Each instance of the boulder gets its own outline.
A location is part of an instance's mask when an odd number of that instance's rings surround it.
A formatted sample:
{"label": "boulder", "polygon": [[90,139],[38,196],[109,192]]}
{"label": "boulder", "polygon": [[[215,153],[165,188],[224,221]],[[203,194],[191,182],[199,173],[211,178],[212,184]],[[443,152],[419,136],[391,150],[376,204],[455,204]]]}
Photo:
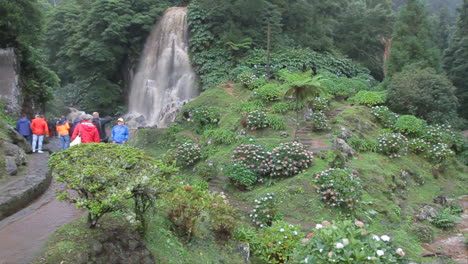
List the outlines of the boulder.
{"label": "boulder", "polygon": [[15,162],[17,166],[25,165],[26,163],[26,154],[24,150],[17,145],[13,144],[9,142],[3,142],[3,144],[4,152],[5,156],[9,156],[13,157]]}
{"label": "boulder", "polygon": [[17,174],[18,170],[18,168],[15,161],[15,158],[11,156],[5,156],[5,169],[8,175],[13,176]]}
{"label": "boulder", "polygon": [[347,144],[344,139],[339,138],[335,138],[333,141],[333,148],[338,150],[346,157],[350,158],[354,156],[356,154],[352,147]]}
{"label": "boulder", "polygon": [[27,140],[15,130],[16,129],[9,125],[7,127],[8,135],[8,139],[7,137],[6,141],[19,146],[24,152],[28,153],[32,153],[32,149],[31,146]]}
{"label": "boulder", "polygon": [[337,137],[341,139],[345,140],[345,141],[353,136],[353,133],[345,127],[343,126],[339,126],[338,129],[338,133]]}
{"label": "boulder", "polygon": [[439,207],[438,209],[437,206],[428,205],[424,205],[423,207],[419,209],[418,213],[416,214],[416,218],[421,221],[428,220],[428,221],[432,221],[436,216],[439,211]]}

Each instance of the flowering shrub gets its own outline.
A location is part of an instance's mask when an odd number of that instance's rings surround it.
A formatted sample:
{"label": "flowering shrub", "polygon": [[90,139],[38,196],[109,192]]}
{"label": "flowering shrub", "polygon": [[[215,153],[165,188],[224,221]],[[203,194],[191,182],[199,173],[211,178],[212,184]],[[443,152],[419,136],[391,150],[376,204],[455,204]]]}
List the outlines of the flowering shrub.
{"label": "flowering shrub", "polygon": [[310,117],[311,119],[311,121],[314,126],[314,130],[322,130],[327,129],[329,128],[328,123],[328,119],[327,119],[325,114],[321,111],[316,111],[318,112],[313,112]]}
{"label": "flowering shrub", "polygon": [[194,123],[202,127],[209,126],[209,125],[213,126],[217,125],[220,119],[220,109],[217,107],[208,107],[202,106],[193,110],[192,113]]}
{"label": "flowering shrub", "polygon": [[437,124],[431,125],[426,127],[423,133],[422,138],[426,141],[435,144],[440,143],[444,143],[448,145],[452,149],[458,152],[462,152],[463,148],[464,141],[462,136],[451,129],[451,127],[447,125],[442,125]]}
{"label": "flowering shrub", "polygon": [[271,83],[264,85],[254,91],[254,95],[260,99],[267,102],[276,101],[280,100],[281,99],[283,95],[283,91],[280,89],[278,85]]}
{"label": "flowering shrub", "polygon": [[315,111],[328,111],[329,109],[329,100],[325,98],[317,97],[316,97],[312,100],[311,105],[312,103],[312,109]]}
{"label": "flowering shrub", "polygon": [[385,102],[386,98],[386,93],[384,92],[380,92],[361,90],[363,91],[359,91],[356,95],[349,99],[359,104],[369,106],[369,107],[377,105],[382,104]]}
{"label": "flowering shrub", "polygon": [[272,151],[270,160],[268,161],[268,165],[270,169],[270,177],[290,177],[305,171],[308,167],[309,168],[313,161],[313,153],[307,150],[301,143],[295,142],[288,142],[286,143],[282,143]]}
{"label": "flowering shrub", "polygon": [[352,209],[355,207],[361,196],[362,190],[362,186],[358,177],[347,169],[339,169],[331,168],[315,175],[316,188],[322,200],[330,206],[334,206]]}
{"label": "flowering shrub", "polygon": [[451,150],[447,144],[443,143],[438,143],[429,146],[427,151],[426,153],[426,157],[433,161],[437,163],[441,163],[442,162],[449,157],[454,156],[455,153]]}
{"label": "flowering shrub", "polygon": [[193,164],[200,159],[201,155],[201,149],[195,144],[189,142],[185,142],[177,148],[176,153],[176,157],[177,165],[181,167],[185,167],[189,166]]}
{"label": "flowering shrub", "polygon": [[394,125],[394,128],[396,132],[402,133],[409,136],[414,136],[419,135],[422,131],[425,124],[425,121],[416,117],[412,115],[403,115],[398,118]]}
{"label": "flowering shrub", "polygon": [[407,138],[401,134],[397,133],[385,133],[378,138],[378,151],[390,157],[391,158],[402,157],[400,156],[406,154],[408,142]]}
{"label": "flowering shrub", "polygon": [[387,235],[378,236],[373,234],[369,234],[364,228],[364,223],[357,221],[353,222],[348,220],[331,223],[323,220],[322,224],[317,224],[313,233],[308,234],[306,238],[302,239],[302,243],[297,245],[288,263],[293,264],[305,263],[318,264],[322,264],[337,263],[341,264],[350,263],[358,263],[362,264],[373,263],[408,263],[405,252],[401,248],[397,248],[393,243],[392,238]]}
{"label": "flowering shrub", "polygon": [[255,226],[262,228],[267,226],[271,226],[274,221],[282,219],[282,215],[278,212],[278,206],[279,202],[277,198],[275,197],[274,193],[267,193],[264,197],[254,200],[255,208],[250,212],[249,216],[252,220]]}
{"label": "flowering shrub", "polygon": [[375,106],[371,108],[371,112],[373,116],[375,116],[380,123],[386,128],[393,128],[395,123],[397,120],[399,116],[395,113],[391,111],[388,107],[384,106]]}
{"label": "flowering shrub", "polygon": [[246,167],[243,163],[239,163],[233,162],[228,165],[224,170],[224,172],[236,186],[242,189],[248,188],[256,183],[257,179],[255,172]]}
{"label": "flowering shrub", "polygon": [[250,72],[246,71],[244,71],[237,76],[237,80],[241,83],[246,87],[250,89],[254,89],[252,86],[254,83],[258,78],[256,75]]}
{"label": "flowering shrub", "polygon": [[268,159],[270,154],[265,150],[263,146],[254,144],[242,144],[237,147],[233,152],[232,158],[231,162],[236,162],[244,164],[246,167],[254,171],[260,175],[266,175],[269,171],[268,164]]}
{"label": "flowering shrub", "polygon": [[300,226],[296,226],[283,221],[275,221],[271,227],[267,227],[260,230],[257,238],[253,241],[252,245],[253,253],[269,263],[285,263],[296,246],[300,241],[303,236]]}
{"label": "flowering shrub", "polygon": [[247,119],[247,123],[246,127],[251,130],[254,130],[268,127],[269,125],[268,119],[266,113],[262,111],[256,111],[258,110],[249,112],[246,119]]}
{"label": "flowering shrub", "polygon": [[422,153],[426,151],[428,147],[428,142],[427,142],[420,138],[413,138],[415,139],[410,139],[408,143],[408,150],[412,153],[417,154]]}

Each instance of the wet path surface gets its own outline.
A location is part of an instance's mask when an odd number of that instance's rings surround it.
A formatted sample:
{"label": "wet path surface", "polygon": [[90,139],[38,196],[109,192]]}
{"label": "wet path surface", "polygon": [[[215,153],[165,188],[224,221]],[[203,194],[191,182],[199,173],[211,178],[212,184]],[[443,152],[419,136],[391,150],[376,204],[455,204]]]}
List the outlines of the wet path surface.
{"label": "wet path surface", "polygon": [[[0,221],[0,264],[19,264],[31,262],[44,246],[49,236],[60,227],[85,213],[76,209],[73,205],[56,200],[55,189],[63,189],[63,184],[58,183],[53,180],[46,192],[28,206],[14,214]],[[33,161],[27,166],[47,166],[47,159],[36,159],[42,161],[35,165]],[[56,150],[57,139],[51,139],[51,143],[49,149]],[[48,155],[47,154],[33,154],[31,155]]]}

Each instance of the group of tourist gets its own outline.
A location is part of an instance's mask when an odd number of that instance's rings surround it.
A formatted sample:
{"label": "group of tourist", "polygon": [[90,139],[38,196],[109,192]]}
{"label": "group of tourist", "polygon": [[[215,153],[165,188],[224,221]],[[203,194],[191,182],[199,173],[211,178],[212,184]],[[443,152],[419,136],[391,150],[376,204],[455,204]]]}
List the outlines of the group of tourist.
{"label": "group of tourist", "polygon": [[[56,122],[47,122],[42,115],[36,115],[34,119],[30,121],[25,114],[17,121],[16,128],[17,132],[23,136],[32,145],[32,152],[43,153],[42,148],[44,136],[54,136],[55,130],[60,140],[60,145],[63,150],[67,149],[72,141],[79,135],[81,138],[81,143],[108,143],[108,138],[105,129],[106,124],[113,120],[111,117],[100,118],[98,112],[94,112],[93,115],[87,114],[80,115],[71,123],[67,120],[65,116],[61,116],[60,120]],[[111,137],[111,143],[122,145],[126,143],[129,138],[129,131],[128,127],[124,125],[124,118],[117,118],[117,124],[112,128]]]}

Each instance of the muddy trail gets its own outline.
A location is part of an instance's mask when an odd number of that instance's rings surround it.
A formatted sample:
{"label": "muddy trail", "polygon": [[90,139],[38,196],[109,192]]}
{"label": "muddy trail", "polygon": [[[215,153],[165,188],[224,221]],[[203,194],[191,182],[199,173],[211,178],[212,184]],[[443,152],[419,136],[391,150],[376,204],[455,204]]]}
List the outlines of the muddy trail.
{"label": "muddy trail", "polygon": [[[70,222],[79,216],[84,214],[84,212],[77,210],[73,205],[57,200],[55,189],[64,189],[63,184],[53,181],[45,193],[32,202],[26,207],[12,215],[0,221],[0,264],[17,264],[30,263],[38,254],[44,246],[49,236],[59,228],[65,224]],[[46,152],[41,154],[35,153],[28,155],[28,170],[33,172],[38,168],[46,168],[49,154]],[[54,151],[58,151],[58,139],[52,138],[45,148]]]}

